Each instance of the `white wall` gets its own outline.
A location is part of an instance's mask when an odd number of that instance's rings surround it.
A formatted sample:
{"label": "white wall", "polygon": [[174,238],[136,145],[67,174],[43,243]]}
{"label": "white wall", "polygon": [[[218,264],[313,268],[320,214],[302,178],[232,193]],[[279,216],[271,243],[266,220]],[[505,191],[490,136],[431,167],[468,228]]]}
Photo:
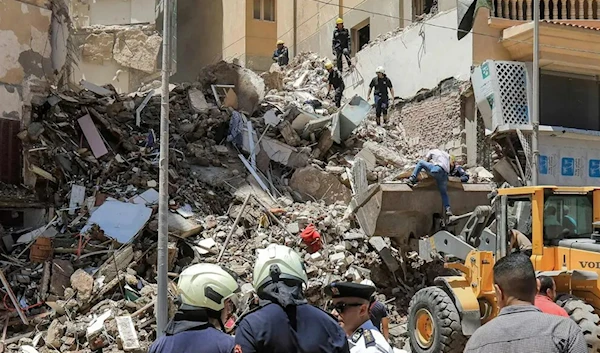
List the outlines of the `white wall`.
{"label": "white wall", "polygon": [[460,41],[457,40],[456,30],[457,24],[457,17],[456,8],[447,12],[441,13],[423,23],[416,23],[407,28],[398,36],[362,50],[357,55],[357,71],[344,76],[346,85],[345,96],[350,97],[356,94],[366,97],[369,83],[374,76],[376,68],[381,65],[385,68],[387,74],[394,86],[396,96],[406,98],[414,96],[421,89],[430,89],[436,87],[440,81],[452,77],[462,80],[468,80],[470,76],[470,69],[472,61],[472,34],[469,34]]}
{"label": "white wall", "polygon": [[155,0],[106,0],[96,1],[90,0],[89,7],[89,25],[121,25],[141,23],[155,23]]}

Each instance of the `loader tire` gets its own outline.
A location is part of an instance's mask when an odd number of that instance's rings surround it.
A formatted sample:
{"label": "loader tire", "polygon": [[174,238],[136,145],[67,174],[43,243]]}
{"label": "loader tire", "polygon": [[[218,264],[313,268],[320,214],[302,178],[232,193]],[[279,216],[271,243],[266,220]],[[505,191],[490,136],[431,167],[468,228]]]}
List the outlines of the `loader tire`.
{"label": "loader tire", "polygon": [[416,353],[456,353],[463,352],[467,339],[462,333],[459,313],[451,299],[445,291],[437,287],[429,287],[420,290],[414,295],[410,303],[409,308],[408,329],[411,352]]}
{"label": "loader tire", "polygon": [[590,305],[587,304],[581,299],[574,297],[565,296],[557,300],[557,304],[564,308],[572,319],[576,322],[581,329],[587,342],[588,352],[593,353],[600,353],[600,317],[594,312],[594,308]]}

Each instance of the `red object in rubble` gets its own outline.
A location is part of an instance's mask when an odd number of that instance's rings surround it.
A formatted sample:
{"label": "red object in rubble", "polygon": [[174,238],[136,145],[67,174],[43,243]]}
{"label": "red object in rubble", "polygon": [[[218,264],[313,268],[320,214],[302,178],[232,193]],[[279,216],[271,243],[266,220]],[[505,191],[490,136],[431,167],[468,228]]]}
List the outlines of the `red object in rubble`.
{"label": "red object in rubble", "polygon": [[320,235],[313,224],[311,223],[304,229],[300,235],[303,241],[308,247],[308,252],[312,254],[318,251],[322,248],[321,236]]}

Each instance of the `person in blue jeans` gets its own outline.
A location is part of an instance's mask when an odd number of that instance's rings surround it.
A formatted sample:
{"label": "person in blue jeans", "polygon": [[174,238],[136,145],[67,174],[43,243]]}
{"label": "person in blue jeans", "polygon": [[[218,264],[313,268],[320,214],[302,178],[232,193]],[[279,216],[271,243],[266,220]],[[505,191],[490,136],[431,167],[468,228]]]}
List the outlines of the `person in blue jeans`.
{"label": "person in blue jeans", "polygon": [[416,185],[418,181],[417,178],[421,170],[425,170],[429,175],[435,179],[441,196],[444,209],[447,216],[452,216],[449,199],[447,191],[448,177],[449,175],[459,177],[463,183],[469,180],[469,176],[460,166],[456,166],[454,158],[446,152],[438,149],[431,149],[426,155],[426,160],[419,160],[408,182],[412,186]]}

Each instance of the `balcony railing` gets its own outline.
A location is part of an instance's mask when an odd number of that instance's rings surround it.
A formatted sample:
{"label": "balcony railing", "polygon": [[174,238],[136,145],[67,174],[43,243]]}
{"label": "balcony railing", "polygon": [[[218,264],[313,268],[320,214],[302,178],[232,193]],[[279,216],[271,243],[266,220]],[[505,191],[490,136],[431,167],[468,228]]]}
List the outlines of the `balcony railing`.
{"label": "balcony railing", "polygon": [[[540,19],[545,20],[596,20],[600,19],[600,0],[540,0]],[[497,17],[514,20],[532,20],[533,15],[532,0],[493,0],[493,17]]]}

